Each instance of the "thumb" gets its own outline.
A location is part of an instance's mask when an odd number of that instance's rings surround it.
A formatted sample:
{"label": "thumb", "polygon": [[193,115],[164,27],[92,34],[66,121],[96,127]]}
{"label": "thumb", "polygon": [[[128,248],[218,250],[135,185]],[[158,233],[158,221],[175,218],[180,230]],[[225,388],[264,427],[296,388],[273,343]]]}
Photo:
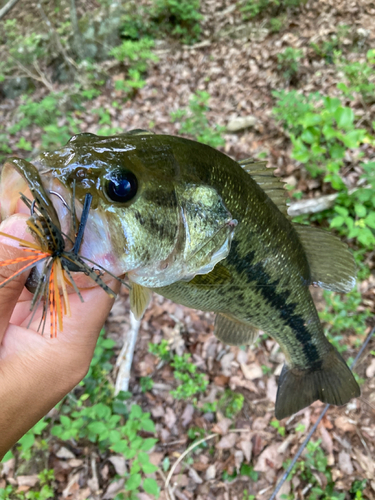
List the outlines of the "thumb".
{"label": "thumb", "polygon": [[[28,256],[23,250],[19,248],[18,242],[5,236],[0,236],[0,332],[0,345],[7,328],[14,308],[23,289],[28,273],[17,275],[18,271],[28,263],[26,262],[18,262],[14,260],[16,259]],[[0,232],[8,234],[24,239],[31,240],[31,235],[26,232],[26,226],[25,222],[28,217],[19,213],[8,218],[0,224]],[[7,280],[9,280],[3,287],[2,284]]]}

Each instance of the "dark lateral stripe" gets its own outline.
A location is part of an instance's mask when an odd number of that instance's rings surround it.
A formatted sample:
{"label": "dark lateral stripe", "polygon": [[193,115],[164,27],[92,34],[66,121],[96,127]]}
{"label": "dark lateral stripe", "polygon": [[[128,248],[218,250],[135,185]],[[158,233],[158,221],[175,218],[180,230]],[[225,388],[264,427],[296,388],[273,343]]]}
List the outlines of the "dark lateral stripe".
{"label": "dark lateral stripe", "polygon": [[272,281],[269,275],[265,270],[261,262],[254,264],[255,252],[251,250],[244,259],[238,252],[238,242],[233,240],[230,252],[227,258],[227,262],[236,268],[237,272],[245,275],[248,283],[256,282],[259,290],[263,298],[273,309],[278,311],[285,325],[289,326],[296,335],[296,339],[300,342],[303,353],[305,357],[314,367],[318,368],[321,362],[321,358],[316,347],[312,341],[312,335],[306,327],[303,317],[295,313],[297,303],[286,303],[290,295],[290,291],[286,290],[281,292],[276,291],[279,280]]}

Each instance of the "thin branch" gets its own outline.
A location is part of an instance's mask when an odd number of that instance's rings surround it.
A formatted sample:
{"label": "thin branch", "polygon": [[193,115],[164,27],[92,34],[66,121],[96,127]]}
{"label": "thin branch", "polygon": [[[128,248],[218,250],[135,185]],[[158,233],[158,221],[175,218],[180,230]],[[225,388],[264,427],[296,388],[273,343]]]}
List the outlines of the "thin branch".
{"label": "thin branch", "polygon": [[1,9],[0,10],[0,19],[1,19],[17,4],[19,0],[11,0]]}
{"label": "thin branch", "polygon": [[124,339],[124,344],[117,359],[116,365],[118,368],[118,372],[115,387],[115,396],[121,391],[128,392],[129,385],[131,368],[135,346],[141,322],[135,318],[132,312],[130,312],[130,324],[131,326]]}
{"label": "thin branch", "polygon": [[[170,488],[170,481],[175,470],[178,465],[184,458],[188,454],[195,448],[201,444],[220,435],[219,433],[214,433],[201,439],[194,443],[189,447],[181,454],[173,465],[168,475],[164,486],[167,493]],[[227,432],[230,433],[241,433],[250,432],[250,429],[232,429]]]}
{"label": "thin branch", "polygon": [[41,4],[39,2],[37,5],[42,17],[51,33],[52,34],[58,49],[69,66],[71,66],[74,70],[78,69],[78,65],[77,64],[67,53],[61,42],[59,35],[52,24],[45,12]]}
{"label": "thin branch", "polygon": [[[45,76],[39,69],[35,68],[38,72],[40,76],[38,76],[34,74],[18,60],[9,54],[9,55],[23,72],[29,77],[44,84],[48,89],[51,93],[54,90],[52,84],[47,80]],[[35,64],[34,62],[34,68],[35,66],[36,62]]]}
{"label": "thin branch", "polygon": [[[288,207],[288,215],[292,217],[299,216],[297,215],[316,213],[326,210],[334,206],[336,200],[340,193],[334,193],[329,195],[325,195],[317,198],[301,200],[293,203]],[[352,194],[359,188],[353,188],[348,191],[348,195]],[[361,188],[368,188],[371,186],[361,186]]]}

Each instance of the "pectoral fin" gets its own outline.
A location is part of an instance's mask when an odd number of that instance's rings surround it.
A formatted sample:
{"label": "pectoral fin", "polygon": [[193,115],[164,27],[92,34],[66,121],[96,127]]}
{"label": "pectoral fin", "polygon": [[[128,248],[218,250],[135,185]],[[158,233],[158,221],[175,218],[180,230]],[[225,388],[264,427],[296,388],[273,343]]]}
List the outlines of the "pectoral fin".
{"label": "pectoral fin", "polygon": [[260,330],[251,325],[245,324],[229,318],[222,314],[217,314],[215,321],[215,326],[214,333],[217,338],[224,343],[231,345],[245,345],[252,344],[257,338]]}
{"label": "pectoral fin", "polygon": [[326,231],[313,227],[294,224],[306,254],[310,268],[312,283],[316,284],[325,289],[340,292],[349,292],[355,285],[356,268],[354,259],[347,245],[334,235]]}
{"label": "pectoral fin", "polygon": [[136,319],[141,319],[151,300],[152,292],[149,288],[144,287],[133,282],[130,282],[131,287],[130,292],[130,304],[131,310],[134,315]]}
{"label": "pectoral fin", "polygon": [[317,369],[305,369],[291,368],[286,365],[283,368],[279,380],[279,385],[276,400],[275,417],[280,420],[287,417],[308,406],[317,400],[334,405],[343,405],[349,402],[352,398],[360,396],[360,389],[351,371],[339,353],[333,347],[323,360],[321,368]]}

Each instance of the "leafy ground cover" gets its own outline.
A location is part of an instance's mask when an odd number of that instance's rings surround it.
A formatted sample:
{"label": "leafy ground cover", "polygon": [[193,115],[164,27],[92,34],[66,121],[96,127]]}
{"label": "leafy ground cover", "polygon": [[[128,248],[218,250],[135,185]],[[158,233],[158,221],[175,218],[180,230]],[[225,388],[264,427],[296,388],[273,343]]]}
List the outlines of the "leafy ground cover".
{"label": "leafy ground cover", "polygon": [[[88,132],[106,135],[136,128],[150,128],[159,133],[181,134],[211,144],[237,159],[253,156],[266,159],[287,182],[291,202],[339,193],[334,205],[326,211],[298,217],[299,222],[329,227],[347,240],[356,257],[360,277],[357,289],[345,296],[312,290],[328,336],[348,359],[352,359],[374,322],[375,163],[374,100],[375,77],[374,8],[370,1],[358,5],[348,0],[316,2],[262,0],[237,2],[230,0],[191,2],[153,0],[133,3],[129,9],[108,17],[110,3],[76,5],[86,54],[75,43],[68,3],[43,4],[44,13],[56,30],[45,27],[28,31],[23,19],[34,28],[45,17],[36,6],[14,8],[0,26],[2,97],[0,103],[0,153],[32,158],[39,150],[60,147],[73,133]],[[111,499],[194,499],[241,500],[266,499],[323,408],[319,402],[292,418],[277,423],[273,416],[277,379],[284,359],[276,344],[265,335],[249,350],[222,345],[213,335],[213,315],[189,310],[156,296],[144,317],[136,349],[129,392],[114,396],[114,361],[129,328],[127,291],[122,293],[115,305],[96,350],[91,369],[84,381],[25,436],[1,464],[0,499]],[[364,396],[343,408],[331,408],[277,498],[338,499],[375,498],[375,382],[375,340],[356,368]],[[237,117],[249,117],[252,125],[231,134],[226,130]],[[99,41],[100,21],[106,16],[116,24],[103,23]],[[93,25],[86,20],[89,9],[93,10]]]}

